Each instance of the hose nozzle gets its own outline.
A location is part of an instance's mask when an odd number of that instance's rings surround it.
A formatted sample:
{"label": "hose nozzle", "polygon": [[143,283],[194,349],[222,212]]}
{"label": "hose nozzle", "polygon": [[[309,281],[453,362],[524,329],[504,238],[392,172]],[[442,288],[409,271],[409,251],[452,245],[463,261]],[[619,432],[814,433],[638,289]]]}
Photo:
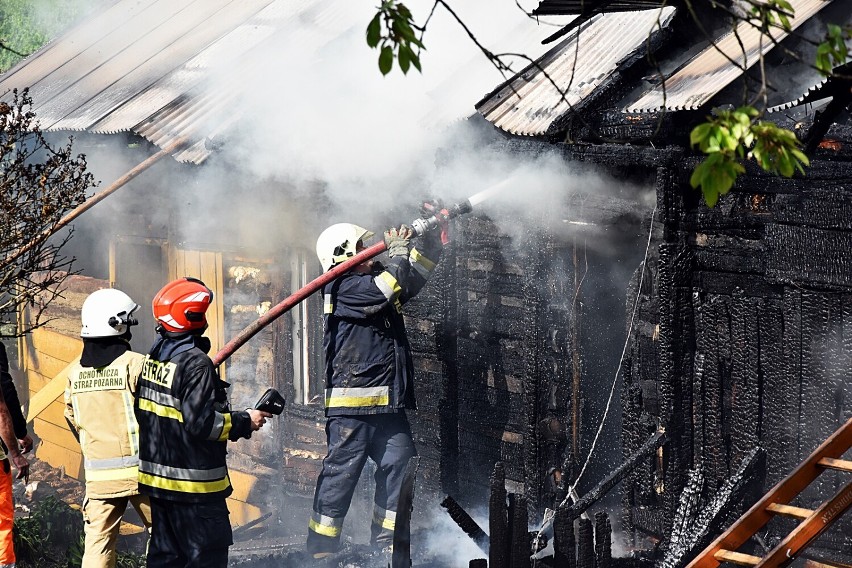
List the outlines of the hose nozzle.
{"label": "hose nozzle", "polygon": [[[411,225],[417,236],[421,236],[426,233],[440,226],[441,220],[436,214],[426,219],[419,218],[414,220]],[[445,215],[442,211],[442,215],[449,219],[455,218],[460,215],[468,213],[472,210],[472,206],[469,200],[458,203],[451,208],[446,210]]]}

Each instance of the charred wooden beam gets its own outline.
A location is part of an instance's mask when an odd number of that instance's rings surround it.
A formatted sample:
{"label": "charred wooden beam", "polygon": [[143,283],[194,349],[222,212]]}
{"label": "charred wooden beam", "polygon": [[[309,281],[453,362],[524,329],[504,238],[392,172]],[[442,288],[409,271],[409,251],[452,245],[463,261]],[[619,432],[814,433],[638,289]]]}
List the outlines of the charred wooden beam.
{"label": "charred wooden beam", "polygon": [[517,494],[509,494],[509,513],[511,537],[510,542],[510,564],[511,568],[529,568],[530,564],[530,553],[529,520],[527,506],[528,501],[523,495]]}
{"label": "charred wooden beam", "polygon": [[608,515],[605,512],[601,511],[595,514],[595,545],[594,545],[596,561],[596,568],[609,568],[612,564],[612,530]]}
{"label": "charred wooden beam", "polygon": [[589,519],[582,518],[578,520],[577,547],[577,568],[595,568],[594,537],[592,523]]}
{"label": "charred wooden beam", "polygon": [[574,520],[567,509],[563,508],[555,511],[554,528],[554,565],[566,568],[576,568],[576,546],[574,528]]}
{"label": "charred wooden beam", "polygon": [[664,432],[656,432],[641,447],[595,487],[574,504],[566,508],[570,518],[574,519],[578,517],[602,497],[634,468],[639,461],[652,454],[666,442],[666,436]]}
{"label": "charred wooden beam", "polygon": [[484,531],[456,501],[450,496],[446,496],[440,505],[445,508],[450,516],[456,523],[474,542],[487,555],[489,551],[488,536]]}
{"label": "charred wooden beam", "polygon": [[496,462],[490,481],[489,516],[489,560],[488,567],[493,568],[509,568],[509,529],[507,505],[507,493],[505,487],[505,468],[503,462]]}

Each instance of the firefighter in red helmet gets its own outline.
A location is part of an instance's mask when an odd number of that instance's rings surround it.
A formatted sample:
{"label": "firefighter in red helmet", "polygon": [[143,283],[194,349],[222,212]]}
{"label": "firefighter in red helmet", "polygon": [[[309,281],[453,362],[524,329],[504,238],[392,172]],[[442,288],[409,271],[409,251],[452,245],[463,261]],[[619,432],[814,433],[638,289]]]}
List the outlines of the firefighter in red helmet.
{"label": "firefighter in red helmet", "polygon": [[232,492],[225,459],[227,441],[248,438],[265,423],[270,414],[254,409],[234,412],[229,409],[226,390],[229,385],[220,379],[209,355],[210,341],[201,334],[207,329],[206,312],[215,295],[201,280],[186,277],[170,282],[153,299],[153,314],[158,323],[159,336],[144,362],[137,392],[135,408],[140,430],[139,489],[151,499],[153,527],[147,558],[148,567],[185,567],[226,568],[232,534],[225,499]]}

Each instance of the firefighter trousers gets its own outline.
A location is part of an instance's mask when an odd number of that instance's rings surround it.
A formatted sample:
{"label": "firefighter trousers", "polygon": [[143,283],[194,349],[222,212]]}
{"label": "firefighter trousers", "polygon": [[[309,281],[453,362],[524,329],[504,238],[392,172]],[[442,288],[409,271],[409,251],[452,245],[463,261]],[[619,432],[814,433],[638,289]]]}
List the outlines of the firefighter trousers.
{"label": "firefighter trousers", "polygon": [[153,524],[147,559],[147,568],[226,568],[228,564],[228,548],[233,542],[228,509],[224,498],[211,502],[194,503],[168,500],[151,497],[151,504]]}
{"label": "firefighter trousers", "polygon": [[84,532],[85,538],[85,549],[82,561],[82,568],[115,568],[117,558],[116,547],[119,532],[120,522],[129,504],[133,505],[147,529],[151,527],[151,509],[147,496],[137,495],[109,498],[85,498],[83,505]]}
{"label": "firefighter trousers", "polygon": [[13,497],[13,477],[10,464],[8,458],[4,458],[0,467],[0,568],[14,568],[16,564],[16,559],[13,540],[14,506]]}
{"label": "firefighter trousers", "polygon": [[371,530],[371,542],[378,547],[389,547],[392,543],[400,491],[409,459],[417,454],[412,438],[410,425],[405,412],[400,413],[359,416],[335,416],[327,418],[326,429],[328,453],[323,462],[316,486],[312,515],[309,525],[307,548],[310,553],[334,552],[338,550],[343,522],[348,510],[363,467],[368,457],[376,463],[374,509]]}

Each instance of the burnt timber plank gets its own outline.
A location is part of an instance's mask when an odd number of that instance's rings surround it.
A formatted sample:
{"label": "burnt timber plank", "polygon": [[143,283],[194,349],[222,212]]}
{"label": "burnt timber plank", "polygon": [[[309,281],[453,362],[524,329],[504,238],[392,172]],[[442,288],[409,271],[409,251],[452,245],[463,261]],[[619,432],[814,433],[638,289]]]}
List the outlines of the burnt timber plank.
{"label": "burnt timber plank", "polygon": [[760,438],[767,452],[766,475],[765,483],[772,486],[792,469],[785,462],[777,459],[790,453],[796,442],[795,424],[791,421],[778,419],[783,416],[792,416],[794,407],[797,411],[798,404],[791,395],[791,378],[785,370],[785,353],[783,345],[785,329],[783,317],[784,302],[773,299],[768,299],[761,303],[759,310],[758,341],[760,346],[759,363],[763,379],[763,399]]}
{"label": "burnt timber plank", "polygon": [[731,416],[733,427],[731,431],[731,446],[730,459],[739,463],[750,450],[758,446],[761,426],[761,395],[759,355],[759,343],[755,340],[758,336],[758,300],[736,293],[732,300],[731,318],[732,352],[731,371],[732,393]]}

